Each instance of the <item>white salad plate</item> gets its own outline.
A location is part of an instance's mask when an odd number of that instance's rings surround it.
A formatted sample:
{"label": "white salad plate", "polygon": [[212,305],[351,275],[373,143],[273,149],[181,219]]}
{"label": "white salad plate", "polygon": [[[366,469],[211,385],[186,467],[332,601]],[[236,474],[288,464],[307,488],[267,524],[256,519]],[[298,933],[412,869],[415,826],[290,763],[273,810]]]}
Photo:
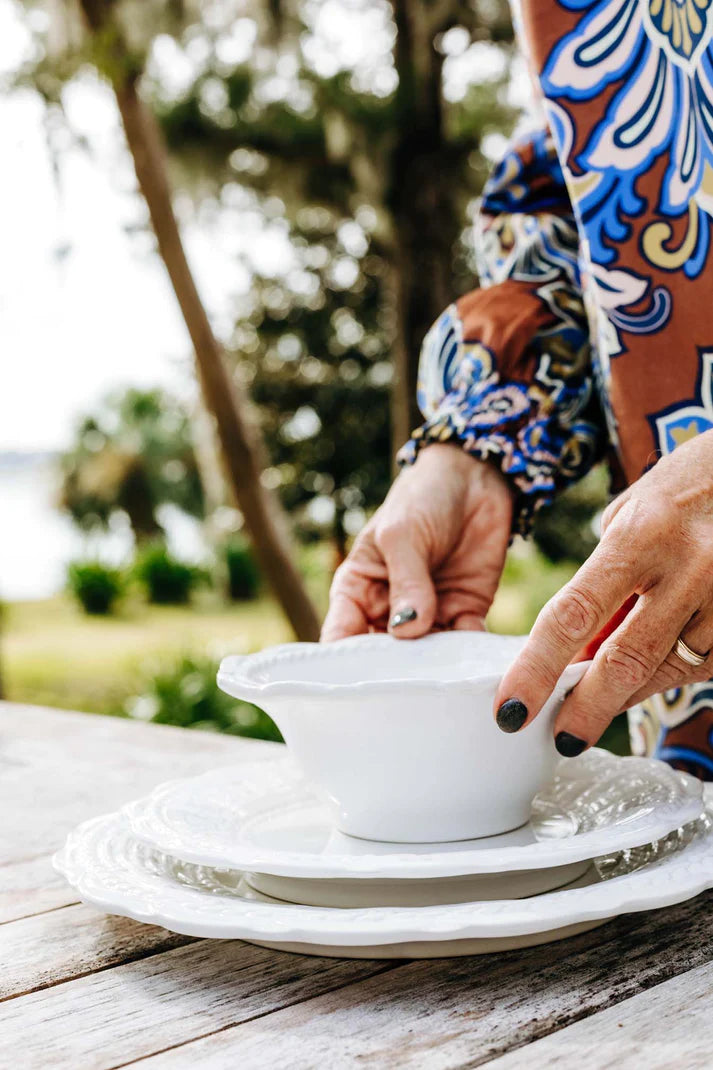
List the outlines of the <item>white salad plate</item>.
{"label": "white salad plate", "polygon": [[[560,761],[555,779],[533,802],[531,822],[516,831],[476,840],[433,844],[388,844],[349,837],[335,829],[331,809],[304,779],[289,757],[262,760],[160,785],[150,796],[129,804],[123,811],[134,837],[155,851],[198,865],[250,873],[252,886],[277,898],[313,905],[381,905],[495,898],[528,896],[562,886],[581,874],[590,859],[650,843],[699,817],[702,809],[702,783],[660,762],[641,758],[619,758],[595,748],[579,758]],[[439,879],[477,877],[471,884],[449,881],[447,889],[438,888]],[[420,884],[409,892],[408,882]]]}
{"label": "white salad plate", "polygon": [[524,898],[567,886],[584,875],[591,865],[589,859],[581,862],[546,869],[428,879],[361,879],[353,880],[294,878],[256,872],[245,872],[245,881],[253,890],[264,894],[275,900],[311,906],[355,908],[381,906],[423,906],[450,903]]}
{"label": "white salad plate", "polygon": [[[112,814],[86,822],[71,833],[63,850],[55,858],[55,865],[85,902],[105,912],[121,915],[184,934],[204,938],[236,938],[284,950],[349,957],[399,957],[471,954],[527,946],[575,934],[622,914],[672,906],[713,887],[713,837],[710,821],[705,818],[692,827],[700,829],[679,849],[662,855],[658,861],[605,880],[594,868],[568,888],[528,898],[414,907],[378,907],[351,909],[304,906],[275,901],[250,889],[239,871],[224,872],[175,860],[134,839],[125,815]],[[611,872],[622,872],[621,857]]]}

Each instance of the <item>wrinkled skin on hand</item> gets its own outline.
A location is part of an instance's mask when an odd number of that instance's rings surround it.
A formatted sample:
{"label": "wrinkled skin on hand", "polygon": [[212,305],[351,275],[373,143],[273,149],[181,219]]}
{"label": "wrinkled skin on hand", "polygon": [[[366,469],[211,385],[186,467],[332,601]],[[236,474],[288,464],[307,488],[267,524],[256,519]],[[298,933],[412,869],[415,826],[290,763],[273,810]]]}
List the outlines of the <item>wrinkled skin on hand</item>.
{"label": "wrinkled skin on hand", "polygon": [[[584,677],[564,702],[555,726],[555,738],[562,753],[575,753],[595,743],[615,715],[654,693],[713,678],[713,474],[713,431],[707,431],[668,454],[611,504],[604,513],[600,545],[571,580],[542,610],[533,628],[528,643],[501,683],[496,699],[496,709],[508,699],[518,700],[528,710],[522,726],[530,722],[538,713],[566,665],[604,628],[605,634]],[[672,651],[679,635],[694,652],[707,655],[703,665],[694,669]],[[606,625],[629,598],[630,607],[612,630]],[[568,737],[562,747],[562,732]]]}
{"label": "wrinkled skin on hand", "polygon": [[[455,445],[433,444],[422,450],[415,464],[400,473],[383,504],[356,539],[351,553],[335,574],[321,639],[327,641],[371,631],[389,631],[401,638],[413,638],[441,629],[481,630],[501,576],[511,528],[512,495],[504,479],[494,467],[471,457]],[[408,618],[415,609],[415,617],[396,626],[388,624],[397,613]]]}

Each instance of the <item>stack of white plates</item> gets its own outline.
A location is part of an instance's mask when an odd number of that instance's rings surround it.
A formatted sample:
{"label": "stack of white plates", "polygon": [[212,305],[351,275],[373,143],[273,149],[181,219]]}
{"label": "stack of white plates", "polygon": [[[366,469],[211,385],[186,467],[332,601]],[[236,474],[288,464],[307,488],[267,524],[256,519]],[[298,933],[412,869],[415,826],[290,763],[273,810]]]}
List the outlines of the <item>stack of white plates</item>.
{"label": "stack of white plates", "polygon": [[72,833],[54,862],[83,900],[105,911],[198,937],[238,938],[270,947],[319,955],[377,958],[462,955],[529,946],[588,930],[620,914],[673,905],[713,887],[713,837],[700,783],[653,760],[615,757],[597,749],[577,759],[561,762],[554,780],[534,801],[530,823],[510,833],[475,840],[433,844],[389,844],[357,839],[335,830],[331,813],[288,757],[274,757],[166,784],[118,812],[86,822]]}

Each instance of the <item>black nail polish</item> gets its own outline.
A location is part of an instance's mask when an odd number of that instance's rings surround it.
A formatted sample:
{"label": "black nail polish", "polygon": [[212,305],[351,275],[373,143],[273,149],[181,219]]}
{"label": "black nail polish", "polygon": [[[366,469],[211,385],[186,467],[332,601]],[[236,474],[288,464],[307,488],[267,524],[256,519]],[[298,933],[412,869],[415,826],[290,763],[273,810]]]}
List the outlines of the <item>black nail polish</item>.
{"label": "black nail polish", "polygon": [[497,711],[496,720],[499,728],[506,733],[515,733],[522,727],[526,720],[528,715],[528,710],[524,703],[518,699],[513,698],[507,700],[501,704]]}
{"label": "black nail polish", "polygon": [[412,607],[405,607],[393,615],[390,620],[390,628],[396,628],[404,624],[411,622],[417,618],[417,611]]}
{"label": "black nail polish", "polygon": [[587,742],[565,731],[560,731],[555,738],[555,745],[557,750],[562,756],[570,758],[580,755],[587,746]]}

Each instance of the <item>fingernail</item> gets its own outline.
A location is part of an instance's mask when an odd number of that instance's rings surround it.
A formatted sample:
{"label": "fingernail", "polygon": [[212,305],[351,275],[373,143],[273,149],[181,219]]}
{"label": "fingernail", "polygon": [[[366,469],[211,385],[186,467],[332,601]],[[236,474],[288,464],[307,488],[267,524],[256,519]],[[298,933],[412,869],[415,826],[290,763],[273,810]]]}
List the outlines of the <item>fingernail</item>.
{"label": "fingernail", "polygon": [[496,720],[499,728],[506,733],[515,733],[522,727],[526,720],[528,715],[528,709],[522,701],[513,698],[507,700],[501,704],[497,711]]}
{"label": "fingernail", "polygon": [[405,607],[393,615],[390,620],[390,628],[396,628],[404,624],[411,622],[417,618],[417,611],[412,607]]}
{"label": "fingernail", "polygon": [[555,745],[557,750],[562,756],[570,758],[580,755],[587,746],[587,742],[565,731],[560,731],[555,738]]}

